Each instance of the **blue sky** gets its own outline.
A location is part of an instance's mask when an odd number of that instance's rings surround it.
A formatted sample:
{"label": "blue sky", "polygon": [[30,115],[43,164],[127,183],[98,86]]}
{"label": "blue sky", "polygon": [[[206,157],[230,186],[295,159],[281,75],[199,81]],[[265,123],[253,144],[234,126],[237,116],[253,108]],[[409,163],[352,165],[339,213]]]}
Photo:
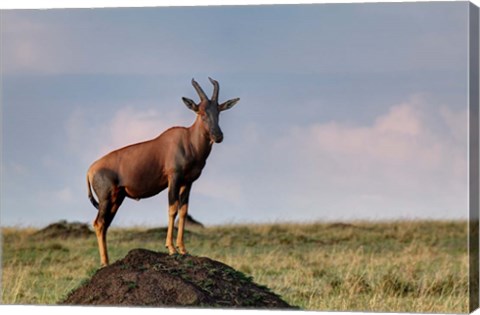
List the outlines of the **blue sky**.
{"label": "blue sky", "polygon": [[[224,142],[214,147],[201,178],[193,186],[189,213],[206,224],[295,221],[418,218],[441,219],[466,219],[468,214],[467,174],[467,29],[468,4],[464,2],[437,3],[331,4],[266,6],[25,10],[6,10],[1,12],[2,82],[2,190],[1,225],[41,226],[60,219],[91,222],[97,214],[86,196],[85,172],[92,162],[111,150],[156,136],[171,125],[191,125],[195,117],[182,103],[181,96],[198,99],[190,83],[192,76],[211,94],[208,75],[220,81],[220,100],[241,97],[237,106],[221,115],[220,122],[225,137]],[[125,200],[115,219],[114,225],[164,225],[167,220],[166,192],[142,201]]]}

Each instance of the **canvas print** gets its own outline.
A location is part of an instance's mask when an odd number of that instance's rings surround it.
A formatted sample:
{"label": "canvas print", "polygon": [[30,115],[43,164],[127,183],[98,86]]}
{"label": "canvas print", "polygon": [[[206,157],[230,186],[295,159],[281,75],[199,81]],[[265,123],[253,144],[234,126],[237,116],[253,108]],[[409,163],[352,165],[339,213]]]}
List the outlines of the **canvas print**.
{"label": "canvas print", "polygon": [[478,7],[468,2],[421,2],[417,3],[314,4],[21,10],[1,10],[1,97],[2,127],[1,198],[1,304],[196,308],[439,313],[467,313],[478,307]]}

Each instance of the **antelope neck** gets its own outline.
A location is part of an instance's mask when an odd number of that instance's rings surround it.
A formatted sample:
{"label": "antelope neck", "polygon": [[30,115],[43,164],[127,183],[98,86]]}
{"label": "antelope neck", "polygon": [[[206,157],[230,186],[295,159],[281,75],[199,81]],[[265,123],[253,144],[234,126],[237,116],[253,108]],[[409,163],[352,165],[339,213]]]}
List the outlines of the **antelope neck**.
{"label": "antelope neck", "polygon": [[197,156],[200,157],[207,158],[210,152],[212,144],[209,133],[205,127],[201,118],[200,115],[197,115],[196,119],[192,126],[189,128],[190,134],[190,140],[192,144]]}

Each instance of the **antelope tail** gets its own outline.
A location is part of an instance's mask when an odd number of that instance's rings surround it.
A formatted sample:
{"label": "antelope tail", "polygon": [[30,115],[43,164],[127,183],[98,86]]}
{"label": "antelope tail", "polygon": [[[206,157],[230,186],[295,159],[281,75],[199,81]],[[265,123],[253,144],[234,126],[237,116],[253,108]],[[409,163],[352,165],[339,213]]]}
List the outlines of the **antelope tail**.
{"label": "antelope tail", "polygon": [[87,174],[87,180],[88,196],[93,206],[97,209],[99,209],[99,205],[95,198],[94,197],[91,189],[91,185],[89,177],[89,174]]}

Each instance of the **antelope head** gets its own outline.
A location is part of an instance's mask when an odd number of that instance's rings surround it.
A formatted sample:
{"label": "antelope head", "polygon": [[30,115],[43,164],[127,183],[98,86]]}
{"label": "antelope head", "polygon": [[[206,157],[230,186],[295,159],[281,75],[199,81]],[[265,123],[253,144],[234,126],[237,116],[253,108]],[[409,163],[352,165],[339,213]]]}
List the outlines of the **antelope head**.
{"label": "antelope head", "polygon": [[218,103],[219,83],[211,78],[208,78],[214,87],[213,93],[211,99],[208,98],[198,83],[192,78],[192,84],[200,98],[200,102],[197,104],[191,99],[184,97],[182,99],[186,106],[197,114],[201,119],[203,125],[210,138],[211,142],[220,143],[223,139],[223,134],[219,125],[219,112],[232,108],[240,99],[239,98],[231,99],[220,104]]}

